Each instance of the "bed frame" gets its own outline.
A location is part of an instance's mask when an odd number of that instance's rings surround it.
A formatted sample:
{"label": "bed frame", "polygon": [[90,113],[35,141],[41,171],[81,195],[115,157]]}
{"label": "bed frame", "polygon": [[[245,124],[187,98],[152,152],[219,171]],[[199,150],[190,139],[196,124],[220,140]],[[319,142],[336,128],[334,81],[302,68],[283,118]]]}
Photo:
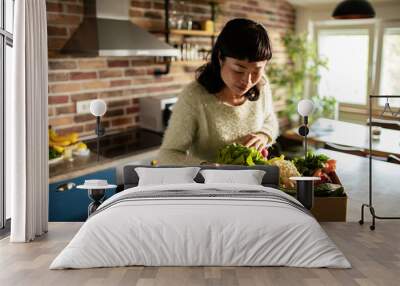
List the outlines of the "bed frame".
{"label": "bed frame", "polygon": [[[195,167],[201,167],[201,170],[208,169],[233,170],[240,170],[251,169],[262,170],[266,172],[262,180],[262,185],[268,187],[279,189],[279,168],[276,166],[263,165],[249,166],[232,165],[218,166],[219,167],[213,166],[200,165]],[[138,185],[139,178],[135,170],[136,167],[159,168],[174,167],[178,168],[187,167],[189,166],[182,166],[164,165],[160,166],[138,165],[128,165],[124,167],[124,189],[135,187]],[[199,171],[194,180],[199,183],[204,183],[204,179]]]}

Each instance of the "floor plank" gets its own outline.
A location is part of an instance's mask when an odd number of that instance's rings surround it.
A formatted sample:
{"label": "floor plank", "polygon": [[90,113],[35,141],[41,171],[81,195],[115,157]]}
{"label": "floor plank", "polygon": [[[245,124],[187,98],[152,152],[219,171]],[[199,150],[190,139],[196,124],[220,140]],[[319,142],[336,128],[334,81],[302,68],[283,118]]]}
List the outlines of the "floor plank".
{"label": "floor plank", "polygon": [[354,222],[344,223],[322,223],[323,227],[330,237],[344,253],[352,264],[353,269],[317,269],[278,267],[130,267],[107,268],[78,270],[49,270],[48,267],[57,254],[63,249],[80,227],[82,223],[50,223],[49,233],[29,244],[9,243],[8,238],[0,240],[0,285],[5,286],[30,285],[64,285],[68,286],[77,285],[125,285],[148,286],[179,286],[183,285],[206,286],[226,285],[231,286],[300,285],[308,286],[329,285],[365,285],[384,286],[399,285],[397,275],[400,271],[400,221],[383,221],[378,223],[376,231],[370,231],[368,225],[361,226]]}

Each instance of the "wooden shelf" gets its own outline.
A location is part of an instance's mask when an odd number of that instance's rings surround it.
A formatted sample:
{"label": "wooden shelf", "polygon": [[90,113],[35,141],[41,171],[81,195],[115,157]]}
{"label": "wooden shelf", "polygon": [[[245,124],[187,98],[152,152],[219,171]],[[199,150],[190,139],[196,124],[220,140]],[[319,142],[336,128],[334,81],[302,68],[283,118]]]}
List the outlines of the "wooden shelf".
{"label": "wooden shelf", "polygon": [[175,29],[171,29],[170,32],[170,34],[174,35],[191,36],[203,36],[205,37],[218,36],[218,33],[214,32],[210,32],[201,30],[193,30]]}

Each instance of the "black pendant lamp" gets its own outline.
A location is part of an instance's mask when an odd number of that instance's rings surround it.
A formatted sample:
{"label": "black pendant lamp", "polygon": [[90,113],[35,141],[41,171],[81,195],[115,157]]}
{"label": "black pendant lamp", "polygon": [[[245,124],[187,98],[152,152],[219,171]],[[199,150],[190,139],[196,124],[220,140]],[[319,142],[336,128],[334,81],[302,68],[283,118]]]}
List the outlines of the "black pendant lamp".
{"label": "black pendant lamp", "polygon": [[345,0],[338,4],[334,11],[332,15],[333,18],[338,19],[357,19],[374,18],[375,16],[375,12],[372,6],[368,1],[364,0]]}

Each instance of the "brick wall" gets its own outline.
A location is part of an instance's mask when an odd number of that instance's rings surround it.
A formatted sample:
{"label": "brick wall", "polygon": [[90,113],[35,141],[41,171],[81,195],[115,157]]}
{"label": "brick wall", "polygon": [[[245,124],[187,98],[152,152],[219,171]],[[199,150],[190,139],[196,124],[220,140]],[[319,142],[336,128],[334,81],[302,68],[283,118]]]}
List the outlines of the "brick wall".
{"label": "brick wall", "polygon": [[[94,117],[89,114],[76,114],[76,101],[102,98],[108,102],[108,110],[103,121],[108,130],[112,130],[128,128],[138,124],[139,98],[144,96],[164,94],[177,94],[185,84],[194,79],[195,66],[172,65],[170,74],[159,77],[152,75],[155,69],[164,67],[153,58],[117,57],[81,57],[62,55],[59,51],[78,26],[83,18],[83,0],[47,0],[49,63],[49,123],[61,133],[76,131],[84,135],[93,134],[95,122]],[[286,62],[286,58],[279,39],[286,31],[294,29],[295,17],[293,7],[285,1],[273,0],[226,0],[219,8],[217,26],[219,30],[227,20],[237,17],[246,17],[263,23],[267,28],[273,43],[274,61]],[[148,30],[159,30],[163,29],[164,5],[164,0],[132,0],[130,10],[130,15],[133,22]],[[196,20],[208,19],[210,13],[210,8],[206,0],[187,1],[187,12]],[[210,47],[210,38],[191,38],[190,41],[195,41],[201,45]],[[179,42],[180,38],[172,37],[171,42]],[[281,102],[276,102],[278,110]]]}

